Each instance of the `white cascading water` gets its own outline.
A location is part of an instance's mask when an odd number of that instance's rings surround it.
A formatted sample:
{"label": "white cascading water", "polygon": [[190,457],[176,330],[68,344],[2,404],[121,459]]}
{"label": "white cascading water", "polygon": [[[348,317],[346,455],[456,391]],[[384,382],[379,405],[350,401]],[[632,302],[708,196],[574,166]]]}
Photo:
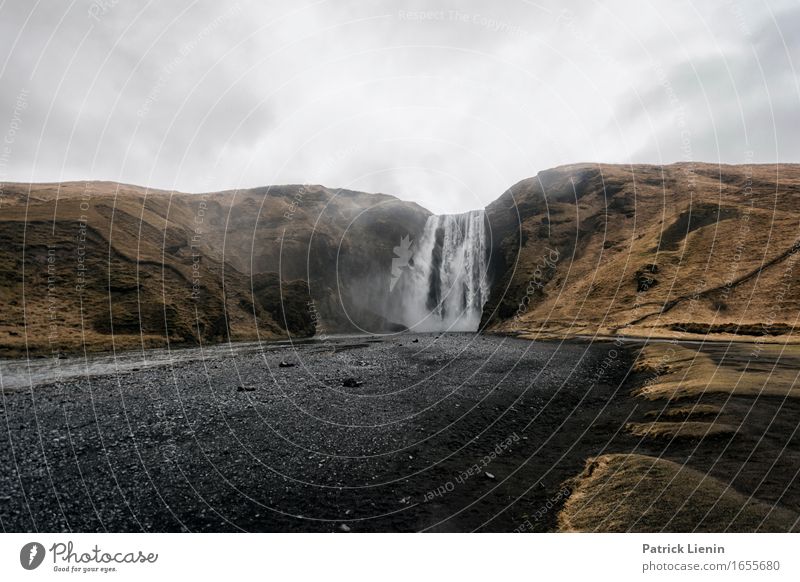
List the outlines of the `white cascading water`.
{"label": "white cascading water", "polygon": [[476,331],[479,327],[483,307],[489,296],[489,285],[487,279],[487,246],[485,233],[484,210],[478,210],[462,214],[429,216],[422,235],[415,245],[408,271],[404,277],[401,299],[403,323],[412,331]]}

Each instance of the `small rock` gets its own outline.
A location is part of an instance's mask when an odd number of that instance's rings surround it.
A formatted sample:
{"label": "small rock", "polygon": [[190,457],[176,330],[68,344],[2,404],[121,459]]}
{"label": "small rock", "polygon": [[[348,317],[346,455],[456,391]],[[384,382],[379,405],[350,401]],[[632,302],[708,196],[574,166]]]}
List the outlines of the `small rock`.
{"label": "small rock", "polygon": [[420,341],[417,339],[413,339],[411,343],[417,343]]}
{"label": "small rock", "polygon": [[237,391],[241,392],[248,391],[246,392],[255,391],[255,387],[249,386],[241,386],[241,385],[237,387]]}
{"label": "small rock", "polygon": [[357,387],[363,384],[363,382],[351,377],[350,377],[343,379],[343,386],[345,387],[352,388]]}
{"label": "small rock", "polygon": [[346,533],[351,531],[351,529],[348,525],[344,524],[342,524],[339,526],[339,530]]}
{"label": "small rock", "polygon": [[495,479],[495,475],[491,474],[493,473],[485,472],[485,476],[490,479],[493,480]]}
{"label": "small rock", "polygon": [[296,364],[292,362],[282,361],[279,363],[279,367],[281,368],[285,368],[294,367]]}

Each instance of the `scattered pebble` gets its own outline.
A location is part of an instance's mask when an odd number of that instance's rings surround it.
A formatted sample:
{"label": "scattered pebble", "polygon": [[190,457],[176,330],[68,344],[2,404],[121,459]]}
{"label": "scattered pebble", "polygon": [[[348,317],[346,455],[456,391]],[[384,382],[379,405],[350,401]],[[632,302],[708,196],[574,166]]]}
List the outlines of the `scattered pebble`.
{"label": "scattered pebble", "polygon": [[[390,521],[412,530],[417,524],[416,508],[421,492],[441,486],[442,480],[423,473],[409,480],[416,463],[404,463],[400,457],[405,449],[407,459],[435,457],[441,443],[425,438],[462,416],[459,405],[479,407],[474,415],[464,416],[464,445],[485,425],[481,415],[499,405],[506,411],[517,392],[524,394],[511,421],[532,418],[548,401],[526,391],[530,378],[549,358],[533,351],[506,381],[507,391],[486,396],[496,373],[506,373],[502,360],[490,366],[488,378],[478,377],[458,389],[454,411],[446,401],[436,405],[436,413],[403,426],[393,422],[446,396],[484,362],[482,352],[473,348],[473,338],[453,335],[431,345],[430,336],[418,336],[426,350],[395,350],[397,340],[331,355],[328,346],[312,343],[301,348],[302,354],[268,353],[270,367],[300,367],[302,371],[279,373],[270,378],[261,352],[251,353],[239,346],[236,359],[214,355],[174,368],[153,366],[123,377],[99,373],[39,386],[35,395],[39,423],[30,423],[34,403],[27,390],[15,391],[0,406],[0,417],[7,416],[7,428],[21,448],[21,471],[42,503],[36,506],[36,525],[57,532],[66,527],[53,494],[47,466],[64,489],[79,491],[82,486],[78,463],[98,485],[98,497],[70,499],[70,527],[90,530],[104,526],[115,532],[142,527],[149,530],[171,531],[180,526],[158,509],[159,500],[142,494],[141,469],[130,459],[131,451],[140,453],[146,467],[162,467],[155,484],[159,488],[171,486],[178,466],[195,482],[209,475],[209,463],[221,465],[235,487],[256,492],[266,506],[284,511],[286,516],[264,511],[260,506],[222,505],[232,522],[251,529],[297,530],[305,527],[343,533],[370,530]],[[187,508],[185,525],[191,531],[219,531],[229,525],[200,501],[188,486],[176,485],[176,502]],[[23,531],[33,526],[16,476],[0,487],[0,518],[7,529]],[[475,440],[489,450],[513,433],[527,442],[503,453],[509,463],[537,437],[526,434],[512,422]],[[349,521],[311,526],[290,516],[339,506]],[[264,465],[250,462],[250,452],[279,471],[297,469],[300,477],[323,488],[287,482]],[[375,484],[389,474],[386,469],[399,471],[394,493],[373,486],[354,491],[353,485]],[[275,423],[286,438],[302,438],[302,447],[293,447],[272,431],[246,429]],[[499,353],[512,364],[527,346],[498,342],[505,351]],[[361,515],[387,515],[386,521],[356,522],[358,531],[348,523],[355,518],[356,507]],[[398,451],[361,462],[340,457],[378,451]],[[557,369],[551,376],[543,375],[544,388],[557,391],[562,381]],[[134,500],[135,519],[130,511],[118,510],[118,492]],[[474,462],[472,449],[463,451],[453,466],[467,468]],[[0,475],[15,475],[11,460],[0,453]],[[458,358],[468,365],[447,367],[446,373],[429,378],[433,370]],[[573,370],[574,361],[565,355],[561,360],[565,375]],[[402,390],[412,380],[430,379],[411,392]],[[102,414],[95,416],[89,399],[95,398]],[[215,479],[209,481],[212,496],[222,485]],[[92,500],[104,517],[102,525],[92,510]],[[458,504],[461,498],[452,495],[445,504]],[[546,491],[539,482],[537,495],[543,498]],[[314,417],[335,423],[311,423]],[[483,479],[500,480],[486,471]],[[232,430],[219,430],[230,421]],[[402,341],[413,345],[413,336]]]}

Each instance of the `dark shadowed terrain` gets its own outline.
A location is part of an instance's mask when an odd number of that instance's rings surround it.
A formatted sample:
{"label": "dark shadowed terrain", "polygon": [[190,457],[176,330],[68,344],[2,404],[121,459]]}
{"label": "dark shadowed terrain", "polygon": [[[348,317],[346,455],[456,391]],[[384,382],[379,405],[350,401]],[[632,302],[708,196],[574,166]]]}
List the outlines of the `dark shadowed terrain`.
{"label": "dark shadowed terrain", "polygon": [[4,531],[551,531],[555,530],[646,531],[790,531],[800,524],[798,400],[795,384],[798,349],[755,344],[643,343],[639,342],[547,343],[472,334],[405,334],[389,337],[341,336],[298,343],[236,344],[203,349],[157,350],[73,359],[0,362],[4,390],[0,410],[0,523]]}
{"label": "dark shadowed terrain", "polygon": [[[561,499],[561,481],[581,471],[588,450],[602,452],[613,430],[586,430],[592,426],[619,426],[634,406],[617,395],[617,371],[626,369],[623,355],[610,367],[601,365],[611,345],[549,344],[470,335],[403,335],[392,338],[339,338],[288,346],[246,344],[211,349],[203,359],[200,350],[179,352],[170,365],[161,351],[147,354],[162,360],[134,366],[128,354],[118,374],[110,361],[94,367],[92,375],[29,387],[6,388],[2,404],[3,430],[0,437],[0,517],[4,530],[145,531],[417,531],[513,530],[544,507]],[[552,529],[557,512],[544,511],[535,528]],[[604,366],[609,371],[593,389],[590,380]],[[4,367],[5,382],[21,378]],[[70,360],[61,360],[65,373],[71,373]],[[344,387],[347,377],[360,385]],[[298,364],[293,367],[278,367],[282,361]]]}

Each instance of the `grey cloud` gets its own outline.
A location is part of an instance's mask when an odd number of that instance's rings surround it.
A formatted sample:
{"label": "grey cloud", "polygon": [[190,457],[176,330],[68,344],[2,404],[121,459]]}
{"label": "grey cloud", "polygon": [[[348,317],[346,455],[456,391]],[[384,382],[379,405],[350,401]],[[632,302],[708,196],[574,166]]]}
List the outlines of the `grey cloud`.
{"label": "grey cloud", "polygon": [[10,119],[19,89],[30,89],[29,102],[6,172],[10,180],[108,179],[193,191],[282,183],[315,182],[394,194],[440,212],[465,210],[487,204],[510,185],[547,167],[576,161],[671,162],[684,156],[669,97],[658,74],[660,70],[685,108],[695,159],[741,162],[745,128],[758,161],[798,161],[800,141],[791,130],[798,123],[798,95],[790,65],[798,44],[800,12],[796,3],[639,4],[634,12],[624,3],[491,2],[475,0],[288,3],[186,1],[165,3],[110,2],[92,19],[92,2],[34,8],[27,2],[5,2],[0,9],[0,47],[3,58],[0,124]]}

